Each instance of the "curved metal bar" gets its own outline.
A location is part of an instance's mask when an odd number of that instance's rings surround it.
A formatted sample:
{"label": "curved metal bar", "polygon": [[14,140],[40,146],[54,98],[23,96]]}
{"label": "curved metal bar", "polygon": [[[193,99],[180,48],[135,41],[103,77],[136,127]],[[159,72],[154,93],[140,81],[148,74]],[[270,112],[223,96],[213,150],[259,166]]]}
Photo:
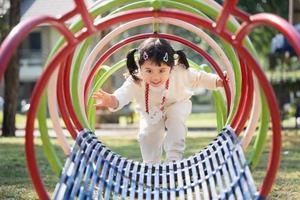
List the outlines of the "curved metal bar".
{"label": "curved metal bar", "polygon": [[244,22],[238,31],[235,40],[233,43],[237,48],[241,54],[248,58],[247,61],[248,63],[256,73],[260,81],[261,85],[265,92],[271,115],[272,127],[273,132],[272,139],[272,152],[269,160],[267,173],[260,191],[261,196],[265,198],[270,191],[272,186],[272,184],[275,179],[276,173],[279,166],[280,159],[281,139],[281,135],[280,114],[278,106],[276,102],[276,98],[272,89],[265,76],[258,66],[256,62],[246,49],[242,48],[242,42],[246,35],[255,27],[261,24],[268,24],[274,27],[285,35],[299,57],[300,57],[300,34],[295,30],[293,26],[284,19],[278,16],[271,14],[265,13],[250,16],[251,22]]}
{"label": "curved metal bar", "polygon": [[272,142],[271,153],[269,157],[268,167],[264,181],[260,189],[260,196],[265,199],[271,189],[272,183],[274,182],[279,165],[280,156],[281,142],[281,135],[280,114],[279,109],[276,100],[276,98],[271,86],[263,72],[260,68],[256,61],[251,55],[243,46],[239,45],[235,45],[236,48],[240,56],[241,56],[246,60],[247,64],[255,73],[266,96],[269,108],[271,114],[272,128],[273,133],[272,138]]}
{"label": "curved metal bar", "polygon": [[48,65],[44,72],[38,80],[32,94],[31,105],[27,115],[26,127],[25,144],[26,156],[27,160],[27,164],[32,180],[34,186],[40,199],[50,199],[46,191],[40,176],[36,161],[33,137],[34,125],[35,117],[41,95],[50,77],[53,72],[63,59],[71,53],[75,47],[75,44],[72,45],[68,45],[61,49],[61,50]]}
{"label": "curved metal bar", "polygon": [[[61,115],[63,119],[67,129],[69,130],[71,135],[73,139],[76,139],[77,133],[74,125],[70,119],[70,116],[67,107],[65,99],[65,93],[63,84],[64,78],[64,68],[66,64],[67,61],[65,61],[61,63],[58,74],[57,91],[57,98],[58,106],[60,110]],[[74,53],[73,51],[72,54]],[[68,57],[67,60],[69,59]]]}
{"label": "curved metal bar", "polygon": [[191,42],[180,37],[174,35],[164,34],[151,33],[149,34],[142,34],[131,37],[124,40],[118,43],[108,50],[99,58],[94,66],[91,70],[87,79],[85,86],[84,94],[85,98],[85,105],[87,105],[88,92],[89,92],[93,78],[95,75],[98,69],[109,56],[115,51],[128,43],[143,39],[150,38],[148,37],[162,38],[171,40],[182,43],[182,44],[186,45],[194,50],[201,55],[207,60],[209,61],[215,70],[222,80],[224,80],[224,87],[226,95],[227,101],[227,106],[230,110],[231,100],[230,89],[228,84],[226,81],[223,73],[219,66],[210,55],[196,45]]}
{"label": "curved metal bar", "polygon": [[87,39],[80,43],[76,50],[76,55],[72,63],[71,70],[71,75],[70,79],[71,87],[70,89],[73,106],[77,116],[84,128],[92,130],[93,125],[92,127],[90,124],[85,112],[84,104],[81,104],[82,94],[80,90],[81,86],[81,82],[83,81],[82,73],[89,70],[84,64],[84,60],[89,60],[89,49],[92,44],[92,42],[94,38],[92,37],[87,38]]}
{"label": "curved metal bar", "polygon": [[87,30],[88,30],[89,34],[93,34],[93,33],[97,32],[97,30],[94,25],[93,22],[93,20],[88,11],[83,0],[73,0],[75,1],[77,10],[79,11],[83,21],[86,26]]}
{"label": "curved metal bar", "polygon": [[[236,82],[234,78],[234,73],[231,65],[226,55],[213,39],[200,29],[193,25],[183,21],[175,19],[169,18],[145,18],[143,19],[135,20],[127,23],[115,29],[105,36],[97,45],[93,50],[89,57],[86,59],[86,63],[84,65],[86,70],[82,70],[79,87],[80,94],[83,94],[84,86],[89,72],[86,68],[91,68],[92,64],[95,60],[96,55],[100,55],[100,51],[113,37],[130,28],[134,26],[141,25],[153,22],[154,19],[157,23],[170,24],[174,25],[179,26],[188,30],[189,31],[194,33],[203,40],[207,42],[221,60],[223,65],[225,66],[228,73],[231,93],[232,99],[234,99],[235,92]],[[91,109],[91,104],[93,104],[89,98],[87,112],[90,117]],[[85,107],[84,104],[84,100],[82,100],[80,96],[79,98],[82,106],[80,107]],[[235,106],[234,104],[230,107]],[[89,121],[91,118],[89,117]],[[84,95],[81,96],[84,97]]]}
{"label": "curved metal bar", "polygon": [[77,40],[67,28],[64,24],[60,23],[57,19],[47,16],[42,16],[35,18],[25,21],[24,22],[19,24],[12,29],[11,32],[5,39],[1,45],[0,50],[0,80],[6,69],[8,63],[13,53],[21,42],[27,35],[31,30],[39,25],[44,23],[48,23],[50,24],[60,32],[64,35],[68,42],[68,43],[72,44],[76,43]]}
{"label": "curved metal bar", "polygon": [[[245,48],[235,42],[231,35],[227,32],[221,32],[220,36],[235,46],[239,54],[241,54],[239,50],[243,49],[242,56],[245,56],[247,61],[248,65],[255,69],[254,71],[258,78],[266,94],[269,103],[269,107],[272,108],[271,112],[273,128],[273,141],[272,152],[269,161],[269,165],[274,164],[272,170],[269,168],[263,184],[261,193],[264,197],[270,192],[271,186],[275,178],[276,172],[278,168],[279,164],[279,159],[280,155],[277,149],[280,149],[281,136],[281,132],[280,127],[276,124],[280,124],[279,111],[276,106],[277,106],[274,93],[266,78],[254,59],[248,52]],[[159,17],[163,17],[180,18],[181,20],[188,21],[203,27],[216,34],[217,34],[211,25],[208,21],[204,19],[190,14],[185,12],[181,12],[172,10],[167,11],[162,9],[161,11],[137,10],[135,15],[131,12],[125,12],[122,18],[124,20],[128,20],[133,17],[139,15],[142,17],[148,17],[150,13],[155,13]],[[116,22],[118,17],[112,19],[110,18],[101,25],[105,24],[110,25]],[[246,51],[248,53],[243,53]]]}
{"label": "curved metal bar", "polygon": [[[257,136],[255,139],[253,146],[253,150],[248,160],[249,164],[251,169],[254,169],[259,162],[260,161],[259,157],[260,158],[265,146],[268,133],[269,129],[270,116],[269,109],[267,105],[266,99],[264,94],[262,94],[261,97],[261,118],[259,124],[259,128]],[[242,142],[242,145],[246,145],[248,144],[243,144]],[[247,142],[250,143],[250,141]]]}
{"label": "curved metal bar", "polygon": [[[247,77],[247,71],[246,67],[245,62],[242,61],[240,57],[239,59],[240,61],[241,77],[242,75],[241,81],[242,79],[241,90],[241,96],[239,100],[238,107],[234,116],[231,123],[231,127],[234,129],[238,128],[237,127],[237,123],[239,122],[242,112],[243,113],[247,97],[248,88]],[[240,133],[235,133],[238,134]]]}
{"label": "curved metal bar", "polygon": [[[269,83],[254,59],[251,55],[241,44],[242,40],[251,27],[249,26],[244,29],[246,30],[240,29],[242,31],[237,33],[237,40],[232,39],[230,34],[224,31],[220,36],[232,44],[238,51],[238,53],[246,59],[248,66],[251,66],[254,72],[257,76],[267,97],[270,109],[271,110],[273,135],[273,143],[271,156],[269,162],[269,167],[260,193],[262,197],[266,197],[270,190],[272,183],[274,180],[279,163],[280,143],[281,142],[279,110],[276,103],[275,96]],[[142,10],[133,11],[119,14],[119,15],[109,18],[96,26],[100,30],[108,26],[139,17],[158,16],[176,18],[199,25],[216,34],[216,32],[209,22],[202,18],[188,14],[190,13],[171,10],[161,10],[157,11],[140,9]],[[39,195],[43,199],[48,198],[40,178],[36,164],[33,143],[33,123],[39,99],[39,96],[33,96],[32,101],[33,103],[31,108],[28,113],[28,118],[32,120],[27,120],[26,129],[26,152],[28,164],[33,181]],[[70,39],[68,47],[69,49],[63,47],[64,53],[60,52],[49,65],[45,72],[42,76],[43,80],[39,79],[38,83],[34,90],[34,94],[41,94],[49,77],[56,67],[66,55],[70,54],[74,50],[74,46],[77,41],[72,35],[69,39]],[[0,74],[2,74],[12,53],[23,38],[25,34],[29,32],[30,28],[28,29],[24,28],[26,31],[19,34],[20,39],[15,37],[17,42],[13,42],[9,39],[5,40],[6,42],[1,48],[0,62],[1,66]],[[290,41],[295,48],[298,55],[300,55],[300,50],[298,42],[299,36],[290,30],[286,31],[283,27],[280,26],[283,32],[288,35]],[[81,31],[77,39],[80,41],[88,36],[89,32]],[[65,36],[70,33],[64,26],[57,22],[67,32]],[[18,34],[12,34],[14,37],[18,35]],[[30,27],[35,27],[32,23]],[[7,60],[3,57],[7,55]]]}
{"label": "curved metal bar", "polygon": [[63,78],[63,82],[64,97],[67,108],[68,111],[74,124],[75,124],[75,127],[80,130],[84,128],[83,127],[76,114],[74,108],[71,97],[70,88],[70,75],[72,62],[74,54],[73,52],[68,58],[66,64],[64,68]]}
{"label": "curved metal bar", "polygon": [[288,40],[291,45],[295,50],[299,58],[300,56],[300,34],[296,31],[294,27],[284,19],[279,16],[273,14],[267,13],[260,13],[262,14],[257,14],[250,17],[251,22],[245,22],[241,25],[236,34],[235,39],[232,43],[242,43],[243,39],[247,36],[252,29],[262,24],[267,24],[272,26],[282,33]]}
{"label": "curved metal bar", "polygon": [[225,30],[225,26],[227,21],[230,16],[230,15],[235,8],[236,4],[237,4],[238,0],[225,0],[223,4],[223,7],[221,12],[218,17],[216,21],[217,22],[212,25],[214,26],[217,33],[221,33],[220,32]]}
{"label": "curved metal bar", "polygon": [[[204,19],[191,15],[188,13],[171,10],[165,11],[167,10],[154,11],[147,9],[148,10],[140,10],[122,13],[114,17],[111,17],[96,26],[100,30],[115,23],[121,22],[139,17],[147,17],[155,14],[162,17],[170,17],[179,18],[182,20],[188,21],[195,24],[199,25],[215,33],[210,23]],[[279,125],[280,119],[278,118],[279,112],[277,114],[274,108],[272,115],[273,129],[274,134],[273,139],[273,150],[271,156],[271,160],[268,162],[274,166],[273,171],[268,170],[267,175],[264,182],[262,186],[262,196],[266,196],[270,190],[270,187],[275,178],[277,167],[278,169],[279,157],[279,152],[274,150],[277,146],[280,150],[280,143],[281,139],[280,132],[280,127],[276,126],[277,122]],[[256,64],[255,60],[254,60],[249,53],[239,52],[241,55],[246,57],[250,67],[257,67],[254,71],[257,75],[264,88],[264,90],[268,97],[269,106],[276,105],[275,96],[269,96],[269,94],[274,94],[271,87],[258,66],[252,66]],[[224,39],[232,43],[234,42],[229,34],[226,32],[221,35]],[[243,49],[243,47],[239,45],[235,44],[235,47],[239,50]],[[248,60],[250,59],[253,59],[250,63]],[[244,51],[248,52],[244,48],[243,52]],[[77,38],[84,38],[84,36]],[[33,111],[29,112],[32,113]]]}
{"label": "curved metal bar", "polygon": [[59,116],[57,108],[57,94],[56,96],[57,88],[57,84],[58,78],[57,80],[58,74],[58,68],[52,75],[50,79],[48,84],[48,88],[52,88],[47,90],[47,99],[49,112],[49,116],[50,116],[54,132],[56,133],[58,143],[63,150],[65,154],[65,155],[69,155],[71,151],[71,148],[67,141],[66,137],[64,134],[63,129],[60,123]]}
{"label": "curved metal bar", "polygon": [[242,73],[242,93],[241,97],[237,111],[234,116],[231,124],[232,128],[236,129],[236,134],[239,135],[243,129],[246,122],[250,114],[251,109],[253,102],[253,94],[254,90],[253,85],[253,79],[251,70],[247,67],[245,62],[240,58],[241,69]]}
{"label": "curved metal bar", "polygon": [[254,90],[253,80],[252,73],[252,72],[248,67],[246,68],[247,72],[247,91],[245,104],[243,108],[243,111],[239,120],[238,125],[236,129],[237,133],[240,133],[244,128],[244,124],[245,126],[246,122],[250,115],[251,108],[253,104]]}
{"label": "curved metal bar", "polygon": [[[257,78],[255,76],[254,79],[254,88],[255,92],[254,93],[254,97],[250,118],[245,131],[241,140],[241,145],[244,151],[246,150],[250,143],[255,133],[258,126],[259,128],[258,135],[263,134],[262,130],[261,128],[263,124],[261,124],[263,121],[261,120],[260,123],[261,121],[260,126],[258,125],[260,116],[262,120],[263,119],[264,112],[268,112],[268,110],[263,110],[262,105],[263,107],[262,96],[259,94],[262,94],[260,90],[260,89]],[[261,156],[257,156],[258,159]],[[269,122],[265,122],[268,124],[269,124]],[[267,107],[268,106],[263,106],[265,107]]]}

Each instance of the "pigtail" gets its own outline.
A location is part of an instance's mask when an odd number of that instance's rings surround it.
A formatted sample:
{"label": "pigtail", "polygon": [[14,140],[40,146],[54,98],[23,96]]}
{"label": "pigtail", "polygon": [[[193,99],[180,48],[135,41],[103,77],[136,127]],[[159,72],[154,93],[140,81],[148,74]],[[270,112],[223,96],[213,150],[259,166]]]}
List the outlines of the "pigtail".
{"label": "pigtail", "polygon": [[135,53],[138,49],[135,48],[135,49],[130,50],[128,54],[127,55],[127,68],[130,74],[135,81],[137,81],[140,79],[136,76],[138,69],[138,67],[135,61],[134,55]]}
{"label": "pigtail", "polygon": [[185,54],[182,50],[178,50],[179,51],[176,51],[177,56],[178,54],[178,64],[183,64],[187,70],[189,68],[189,64]]}

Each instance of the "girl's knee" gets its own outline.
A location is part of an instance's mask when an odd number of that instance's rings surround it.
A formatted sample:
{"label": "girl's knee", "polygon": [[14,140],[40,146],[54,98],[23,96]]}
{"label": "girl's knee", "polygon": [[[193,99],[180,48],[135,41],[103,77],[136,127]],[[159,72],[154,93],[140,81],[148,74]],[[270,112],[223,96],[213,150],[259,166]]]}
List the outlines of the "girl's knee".
{"label": "girl's knee", "polygon": [[137,137],[137,139],[140,144],[147,143],[151,142],[151,137],[152,139],[151,134],[147,133],[149,132],[145,132],[143,133],[139,133]]}

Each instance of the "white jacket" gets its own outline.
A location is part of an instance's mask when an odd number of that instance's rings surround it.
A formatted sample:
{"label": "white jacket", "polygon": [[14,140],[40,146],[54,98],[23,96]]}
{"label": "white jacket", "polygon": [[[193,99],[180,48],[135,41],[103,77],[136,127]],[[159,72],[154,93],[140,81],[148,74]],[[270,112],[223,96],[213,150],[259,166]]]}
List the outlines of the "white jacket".
{"label": "white jacket", "polygon": [[[169,82],[169,89],[165,92],[165,84],[159,87],[152,87],[150,84],[149,97],[149,107],[155,106],[159,107],[162,101],[162,97],[166,92],[166,99],[164,107],[167,108],[168,106],[181,101],[189,100],[193,93],[193,89],[201,88],[214,90],[218,87],[216,85],[218,76],[214,74],[203,72],[205,71],[197,71],[191,68],[187,69],[180,65],[175,65],[170,73]],[[145,82],[136,83],[131,77],[128,77],[121,87],[116,90],[113,94],[117,99],[119,103],[118,107],[112,111],[116,111],[122,108],[122,107],[135,100],[137,104],[137,109],[141,114],[145,112]]]}

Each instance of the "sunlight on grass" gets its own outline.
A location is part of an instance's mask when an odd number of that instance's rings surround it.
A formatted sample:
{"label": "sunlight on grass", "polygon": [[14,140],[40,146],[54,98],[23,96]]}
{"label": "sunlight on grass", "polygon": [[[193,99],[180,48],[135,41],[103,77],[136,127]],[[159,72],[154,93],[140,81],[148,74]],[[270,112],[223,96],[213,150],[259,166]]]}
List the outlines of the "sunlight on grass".
{"label": "sunlight on grass", "polygon": [[[24,144],[25,142],[23,137],[11,137],[5,138],[1,137],[0,142],[0,199],[37,199],[37,195],[33,187],[29,173],[27,169]],[[58,182],[59,178],[55,176],[50,167],[43,153],[40,139],[36,139],[36,156],[40,170],[41,175],[46,187],[48,191],[53,192],[55,184]],[[55,145],[57,152],[62,161],[64,162],[65,157],[59,147]]]}
{"label": "sunlight on grass", "polygon": [[[189,127],[195,127],[199,128],[203,127],[208,128],[216,128],[217,124],[216,119],[216,113],[192,113],[188,118],[186,124]],[[21,114],[17,114],[16,117],[16,128],[21,129],[25,128],[26,122],[26,115]],[[282,125],[284,127],[295,127],[295,118],[291,117],[283,120]],[[119,120],[119,125],[122,126],[126,126],[127,124],[126,120],[128,119],[124,116],[121,116]],[[52,127],[52,123],[50,119],[48,117],[47,122],[47,127],[50,128]],[[0,111],[0,123],[2,123],[3,117],[3,113],[4,112]],[[138,118],[139,117],[135,116],[135,123],[138,123]],[[61,121],[61,126],[64,127],[64,124],[62,118]],[[35,127],[37,127],[37,121],[35,121]]]}
{"label": "sunlight on grass", "polygon": [[196,113],[192,113],[188,118],[186,124],[189,127],[210,127],[215,128],[217,125],[216,118],[216,114],[214,113],[199,113],[201,114]]}

